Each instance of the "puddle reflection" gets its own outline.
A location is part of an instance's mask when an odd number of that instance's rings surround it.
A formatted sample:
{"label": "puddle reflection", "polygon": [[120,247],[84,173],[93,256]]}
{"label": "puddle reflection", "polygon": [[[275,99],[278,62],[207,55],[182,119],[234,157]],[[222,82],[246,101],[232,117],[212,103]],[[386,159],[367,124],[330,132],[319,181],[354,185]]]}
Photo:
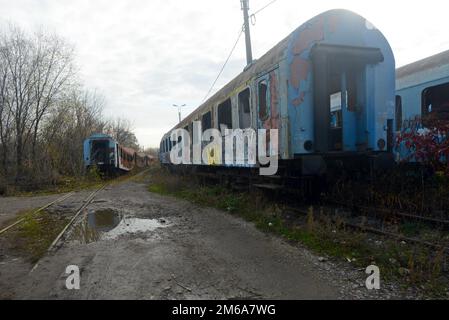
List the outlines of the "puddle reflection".
{"label": "puddle reflection", "polygon": [[114,210],[110,209],[106,209],[93,212],[89,212],[86,219],[75,227],[72,238],[83,243],[89,243],[101,240],[112,240],[124,235],[144,233],[153,231],[157,229],[169,226],[169,223],[164,219],[144,219],[124,217]]}

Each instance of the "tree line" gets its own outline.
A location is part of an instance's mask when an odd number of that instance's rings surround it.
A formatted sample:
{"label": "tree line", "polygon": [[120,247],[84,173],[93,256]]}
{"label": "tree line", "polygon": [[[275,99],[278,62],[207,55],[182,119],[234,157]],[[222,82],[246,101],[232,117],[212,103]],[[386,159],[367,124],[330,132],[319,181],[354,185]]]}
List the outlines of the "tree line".
{"label": "tree line", "polygon": [[105,98],[94,90],[86,88],[77,76],[77,67],[74,61],[74,47],[61,37],[41,31],[29,33],[12,24],[0,31],[0,185],[9,185],[22,186],[33,189],[43,185],[54,184],[63,176],[80,176],[84,173],[83,162],[83,141],[93,133],[106,133],[112,135],[119,143],[139,150],[139,145],[128,120],[119,118],[111,120],[106,119],[103,113]]}

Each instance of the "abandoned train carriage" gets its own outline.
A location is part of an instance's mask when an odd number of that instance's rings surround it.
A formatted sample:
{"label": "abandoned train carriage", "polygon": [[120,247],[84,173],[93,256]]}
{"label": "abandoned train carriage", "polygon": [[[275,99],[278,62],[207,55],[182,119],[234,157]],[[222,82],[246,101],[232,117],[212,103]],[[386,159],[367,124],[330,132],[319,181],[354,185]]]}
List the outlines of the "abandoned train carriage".
{"label": "abandoned train carriage", "polygon": [[[398,143],[396,149],[396,154],[397,160],[405,162],[419,162],[426,158],[426,154],[416,157],[416,151],[411,140],[415,140],[420,135],[424,133],[432,135],[432,140],[440,146],[434,146],[434,152],[439,149],[443,154],[445,148],[443,144],[446,138],[443,131],[448,131],[441,128],[449,124],[449,50],[402,67],[397,70],[396,89],[396,127],[398,131]],[[447,163],[447,156],[442,156],[441,160]]]}
{"label": "abandoned train carriage", "polygon": [[[394,143],[395,79],[395,63],[393,53],[385,37],[370,22],[354,13],[344,10],[332,10],[319,15],[305,23],[258,60],[246,67],[244,71],[174,128],[184,128],[192,135],[193,121],[201,121],[203,131],[212,128],[222,130],[227,128],[279,129],[279,154],[282,167],[294,167],[297,175],[317,175],[325,173],[331,164],[345,164],[344,159],[359,160],[392,159],[391,152]],[[160,147],[160,161],[164,164],[170,164],[170,151],[175,143],[170,140],[170,132],[163,137]],[[360,164],[367,161],[355,161]]]}
{"label": "abandoned train carriage", "polygon": [[400,131],[405,123],[406,127],[409,122],[426,116],[432,113],[445,120],[449,120],[449,50],[402,67],[397,69],[396,92],[396,128]]}
{"label": "abandoned train carriage", "polygon": [[110,136],[103,134],[95,134],[84,141],[84,163],[86,168],[94,166],[98,167],[100,171],[105,172],[118,172],[116,171],[129,172],[137,165],[138,167],[142,166],[146,166],[146,160],[140,159],[140,156],[133,149],[124,147],[122,146]]}

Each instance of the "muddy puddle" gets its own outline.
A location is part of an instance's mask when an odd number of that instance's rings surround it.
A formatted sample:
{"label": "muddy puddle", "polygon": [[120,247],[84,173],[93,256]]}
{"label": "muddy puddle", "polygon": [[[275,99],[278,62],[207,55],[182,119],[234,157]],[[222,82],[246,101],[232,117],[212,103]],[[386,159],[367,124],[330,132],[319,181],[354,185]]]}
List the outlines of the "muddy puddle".
{"label": "muddy puddle", "polygon": [[121,220],[120,214],[113,210],[107,209],[105,210],[100,210],[93,212],[88,213],[87,219],[87,223],[88,227],[95,230],[99,232],[107,232],[113,229],[118,226]]}
{"label": "muddy puddle", "polygon": [[142,234],[154,231],[157,229],[169,226],[169,223],[164,219],[143,219],[132,217],[127,217],[123,214],[111,209],[104,209],[91,212],[88,213],[86,218],[74,228],[74,231],[72,235],[72,240],[80,241],[82,243],[89,243],[104,240],[111,240],[116,239],[123,235]]}

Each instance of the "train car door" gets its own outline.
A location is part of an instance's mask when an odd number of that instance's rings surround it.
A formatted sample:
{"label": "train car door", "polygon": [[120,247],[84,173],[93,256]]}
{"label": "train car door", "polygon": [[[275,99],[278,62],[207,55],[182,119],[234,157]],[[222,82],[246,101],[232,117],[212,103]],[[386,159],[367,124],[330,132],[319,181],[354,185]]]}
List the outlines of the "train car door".
{"label": "train car door", "polygon": [[366,92],[365,77],[367,65],[377,63],[383,60],[383,56],[379,49],[373,48],[365,48],[325,45],[317,45],[313,50],[314,82],[314,111],[315,133],[315,144],[317,152],[349,151],[359,151],[367,147],[367,125],[363,118],[366,113]]}
{"label": "train car door", "polygon": [[328,92],[330,107],[329,106],[330,116],[329,151],[356,151],[357,121],[356,111],[357,112],[356,101],[357,97],[356,80],[357,71],[352,69],[348,64],[341,63],[331,63],[329,66],[329,73],[327,79],[329,87],[329,92]]}
{"label": "train car door", "polygon": [[[258,129],[267,129],[267,149],[270,145],[270,129],[280,130],[280,112],[279,89],[279,69],[274,69],[265,75],[257,79],[256,86],[257,114],[257,119]],[[274,155],[271,149],[268,154]]]}

